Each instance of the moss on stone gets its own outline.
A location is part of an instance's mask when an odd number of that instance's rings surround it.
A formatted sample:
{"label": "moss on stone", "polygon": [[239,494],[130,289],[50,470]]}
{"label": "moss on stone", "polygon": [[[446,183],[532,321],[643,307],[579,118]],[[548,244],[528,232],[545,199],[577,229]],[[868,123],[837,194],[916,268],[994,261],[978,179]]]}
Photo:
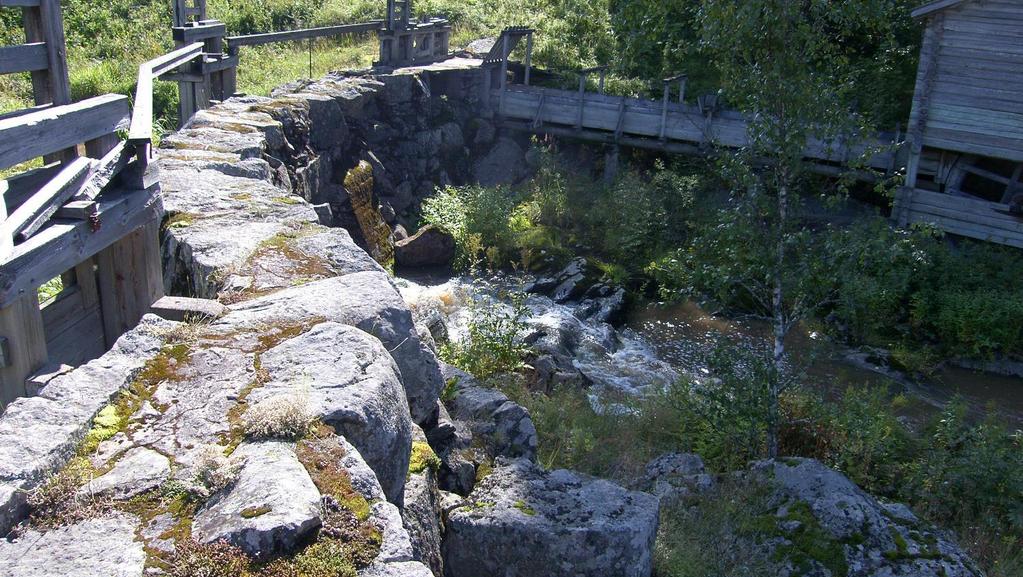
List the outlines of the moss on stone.
{"label": "moss on stone", "polygon": [[250,507],[242,510],[240,514],[243,518],[248,519],[256,518],[266,514],[272,511],[272,507],[265,505],[261,506],[255,507]]}
{"label": "moss on stone", "polygon": [[479,464],[476,469],[476,483],[478,484],[487,478],[493,471],[493,462],[489,461],[484,461]]}
{"label": "moss on stone", "polygon": [[354,514],[359,521],[366,521],[370,515],[370,503],[353,488],[348,472],[339,465],[345,453],[342,447],[335,438],[304,439],[297,444],[296,451],[299,460],[305,467],[316,486],[322,495],[328,495]]}
{"label": "moss on stone", "polygon": [[529,506],[525,501],[520,499],[514,503],[514,507],[523,513],[528,516],[534,516],[537,514],[536,510]]}
{"label": "moss on stone", "polygon": [[409,475],[417,475],[422,473],[429,468],[435,471],[439,470],[441,463],[439,458],[427,442],[421,441],[415,441],[412,445],[409,468]]}
{"label": "moss on stone", "polygon": [[185,212],[176,213],[167,218],[164,224],[164,230],[173,230],[185,228],[192,226],[197,219],[201,218],[201,215]]}

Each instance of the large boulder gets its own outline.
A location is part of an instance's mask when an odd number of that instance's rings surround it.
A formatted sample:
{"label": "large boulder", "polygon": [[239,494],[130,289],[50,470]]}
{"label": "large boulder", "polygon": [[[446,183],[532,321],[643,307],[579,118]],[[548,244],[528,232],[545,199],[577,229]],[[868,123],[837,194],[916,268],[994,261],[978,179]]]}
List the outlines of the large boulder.
{"label": "large boulder", "polygon": [[543,575],[550,577],[604,577],[608,576],[645,577],[651,575],[654,543],[658,524],[658,499],[648,494],[628,491],[610,482],[562,470],[547,472],[526,459],[510,460],[499,459],[493,472],[476,487],[465,505],[449,513],[444,548],[445,571],[448,577],[510,577]]}
{"label": "large boulder", "polygon": [[400,504],[411,450],[412,424],[398,368],[380,341],[357,328],[334,322],[321,323],[303,334],[283,342],[261,355],[261,366],[267,376],[267,382],[250,395],[251,402],[282,396],[304,399],[312,415],[334,428],[354,445],[376,474],[388,499]]}
{"label": "large boulder", "polygon": [[446,402],[451,417],[466,424],[473,434],[486,448],[491,457],[524,458],[535,461],[537,445],[537,432],[528,411],[498,391],[481,386],[476,379],[467,373],[444,363],[442,370],[446,382],[453,382],[454,395]]}
{"label": "large boulder", "polygon": [[234,484],[216,495],[196,514],[192,529],[193,538],[204,543],[226,540],[239,547],[250,555],[265,558],[275,554],[292,552],[299,546],[303,539],[321,526],[320,509],[320,494],[290,443],[272,442],[244,443],[234,452],[234,457],[244,463]]}
{"label": "large boulder", "polygon": [[385,272],[366,271],[323,280],[283,290],[274,294],[237,304],[231,307],[232,313],[218,324],[254,328],[276,323],[291,323],[319,319],[355,326],[379,339],[398,365],[412,418],[417,423],[424,423],[436,416],[436,402],[444,385],[436,356],[419,338],[410,310]]}
{"label": "large boulder", "polygon": [[110,516],[86,520],[41,534],[31,529],[14,541],[0,540],[0,570],[5,577],[49,577],[53,576],[84,577],[142,577],[147,557],[143,544],[136,536],[139,521],[133,516],[117,514]]}
{"label": "large boulder", "polygon": [[[847,577],[930,577],[938,575],[949,577],[977,577],[983,574],[961,548],[946,535],[922,522],[906,506],[883,504],[862,490],[840,473],[813,459],[788,458],[755,463],[751,469],[754,477],[774,488],[773,501],[776,510],[773,516],[782,532],[795,533],[817,532],[840,546],[843,551]],[[786,542],[782,541],[771,556],[791,564],[801,562],[786,557]],[[828,574],[822,564],[810,559],[805,561],[823,576]]]}
{"label": "large boulder", "polygon": [[451,264],[455,256],[455,240],[451,235],[430,224],[420,229],[414,236],[395,243],[395,261],[398,266],[413,268],[417,267],[440,266]]}
{"label": "large boulder", "polygon": [[513,184],[519,181],[527,175],[528,171],[525,161],[525,154],[521,147],[512,139],[505,137],[500,137],[488,153],[477,161],[473,167],[473,174],[476,180],[480,185],[488,187]]}

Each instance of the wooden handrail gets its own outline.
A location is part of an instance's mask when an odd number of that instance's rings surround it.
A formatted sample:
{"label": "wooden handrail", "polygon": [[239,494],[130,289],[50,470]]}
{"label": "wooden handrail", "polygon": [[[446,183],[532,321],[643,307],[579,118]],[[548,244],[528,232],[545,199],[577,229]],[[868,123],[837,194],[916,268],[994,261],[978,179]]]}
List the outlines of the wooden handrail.
{"label": "wooden handrail", "polygon": [[144,63],[139,66],[138,78],[134,106],[132,113],[128,139],[133,144],[151,143],[153,131],[153,82],[160,76],[169,72],[202,56],[204,45],[199,41]]}
{"label": "wooden handrail", "polygon": [[363,23],[275,32],[236,36],[226,38],[230,53],[243,46],[253,46],[273,43],[293,41],[340,35],[355,34],[380,30],[384,24],[384,20],[376,20]]}
{"label": "wooden handrail", "polygon": [[44,70],[48,68],[48,62],[47,47],[45,42],[32,43],[10,46],[0,46],[0,74],[6,74]]}

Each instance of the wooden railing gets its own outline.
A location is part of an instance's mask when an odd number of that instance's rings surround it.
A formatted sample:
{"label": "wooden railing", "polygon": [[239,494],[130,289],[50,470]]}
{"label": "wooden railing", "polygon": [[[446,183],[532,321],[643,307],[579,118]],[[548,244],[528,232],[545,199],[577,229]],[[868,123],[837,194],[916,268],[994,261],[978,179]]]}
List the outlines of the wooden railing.
{"label": "wooden railing", "polygon": [[319,38],[361,34],[368,32],[378,31],[382,29],[384,21],[380,20],[370,21],[371,22],[344,25],[255,34],[227,37],[228,53],[235,56],[241,47],[262,45],[274,43],[308,40]]}

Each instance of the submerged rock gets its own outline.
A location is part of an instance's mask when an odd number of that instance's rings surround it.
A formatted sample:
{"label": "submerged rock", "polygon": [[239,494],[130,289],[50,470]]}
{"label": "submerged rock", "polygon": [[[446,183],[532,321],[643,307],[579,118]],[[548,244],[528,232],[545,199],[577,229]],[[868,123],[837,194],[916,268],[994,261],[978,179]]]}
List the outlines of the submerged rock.
{"label": "submerged rock", "polygon": [[465,505],[450,512],[444,544],[444,562],[448,577],[604,577],[608,576],[645,577],[651,575],[653,547],[658,524],[658,503],[656,497],[644,493],[628,491],[612,483],[563,470],[547,472],[525,459],[511,460],[499,459],[493,472],[475,488]]}

